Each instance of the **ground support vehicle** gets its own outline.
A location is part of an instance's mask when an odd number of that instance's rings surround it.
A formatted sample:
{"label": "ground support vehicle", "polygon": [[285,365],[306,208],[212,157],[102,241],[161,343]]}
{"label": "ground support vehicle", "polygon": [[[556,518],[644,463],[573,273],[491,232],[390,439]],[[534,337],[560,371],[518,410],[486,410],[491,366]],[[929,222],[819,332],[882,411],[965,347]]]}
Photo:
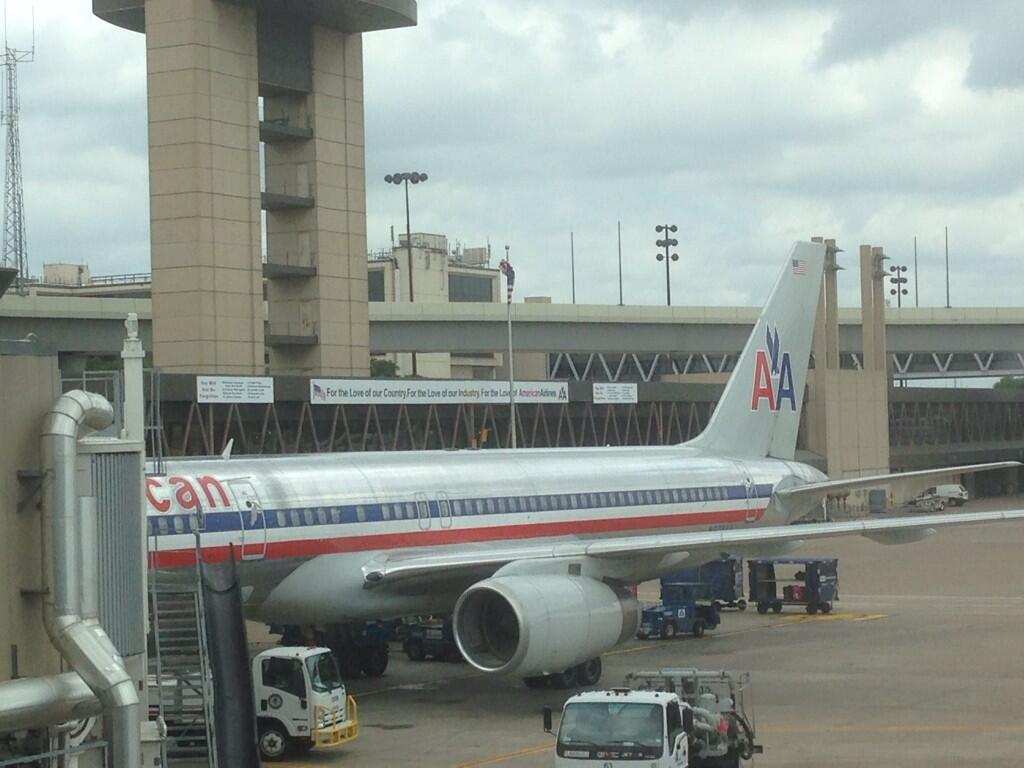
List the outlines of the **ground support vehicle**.
{"label": "ground support vehicle", "polygon": [[669,639],[685,633],[701,638],[708,629],[715,629],[720,623],[720,613],[714,604],[709,601],[698,602],[697,597],[703,590],[701,585],[685,584],[663,584],[661,591],[662,604],[643,610],[637,635],[641,640],[656,637]]}
{"label": "ground support vehicle", "polygon": [[707,591],[707,597],[714,602],[719,609],[727,607],[745,610],[748,604],[744,596],[743,571],[743,559],[735,556],[728,556],[723,558],[705,563],[698,567],[685,569],[661,578],[662,587],[671,584],[701,584]]}
{"label": "ground support vehicle", "polygon": [[435,619],[406,625],[403,649],[411,661],[419,661],[430,658],[452,662],[462,662],[464,659],[455,640],[450,619]]}
{"label": "ground support vehicle", "polygon": [[347,694],[332,652],[324,647],[277,646],[259,654],[252,659],[252,677],[257,715],[258,744],[262,758],[269,761],[281,759],[290,753],[301,753],[316,747],[336,747],[356,739],[359,731],[356,701]]}
{"label": "ground support vehicle", "polygon": [[[690,732],[695,728],[692,710],[674,693],[654,691],[639,691],[620,688],[607,691],[587,691],[569,698],[564,705],[556,739],[554,764],[556,768],[572,768],[620,766],[641,766],[655,768],[688,768],[694,764],[690,760]],[[550,708],[544,708],[544,730],[552,733],[552,713]]]}
{"label": "ground support vehicle", "polygon": [[764,614],[771,610],[778,614],[785,605],[803,606],[808,614],[814,614],[818,612],[829,613],[839,596],[838,559],[792,558],[773,558],[749,560],[749,594],[751,601],[756,603],[758,613]]}
{"label": "ground support vehicle", "polygon": [[946,506],[963,506],[969,499],[969,494],[965,486],[958,484],[945,484],[930,487],[909,501],[910,505],[916,507],[930,511],[940,511]]}
{"label": "ground support vehicle", "polygon": [[705,670],[694,668],[665,668],[657,670],[633,672],[626,676],[625,684],[629,689],[639,692],[665,692],[676,695],[682,703],[692,711],[693,725],[689,730],[689,764],[698,768],[738,768],[741,762],[763,752],[763,748],[756,743],[754,722],[747,709],[750,683],[749,673],[735,676],[725,671]]}

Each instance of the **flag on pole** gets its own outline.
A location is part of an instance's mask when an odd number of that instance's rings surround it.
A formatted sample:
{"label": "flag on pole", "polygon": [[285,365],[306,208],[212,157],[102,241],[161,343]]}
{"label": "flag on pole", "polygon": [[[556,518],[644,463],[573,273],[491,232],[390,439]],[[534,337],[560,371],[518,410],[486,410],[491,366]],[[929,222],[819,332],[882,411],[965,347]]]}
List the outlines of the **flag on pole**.
{"label": "flag on pole", "polygon": [[514,269],[507,259],[502,259],[499,264],[500,271],[505,275],[507,284],[507,301],[510,305],[512,299],[515,276]]}

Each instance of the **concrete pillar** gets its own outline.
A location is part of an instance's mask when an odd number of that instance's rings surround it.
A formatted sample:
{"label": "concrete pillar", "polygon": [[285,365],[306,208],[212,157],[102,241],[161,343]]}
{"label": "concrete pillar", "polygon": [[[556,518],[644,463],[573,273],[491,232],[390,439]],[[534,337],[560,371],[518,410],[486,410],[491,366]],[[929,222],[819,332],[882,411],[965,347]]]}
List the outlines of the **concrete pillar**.
{"label": "concrete pillar", "polygon": [[886,258],[882,247],[872,247],[872,317],[874,337],[874,348],[876,357],[874,366],[876,370],[888,373],[888,362],[886,336],[886,310],[884,280],[886,273],[884,269],[884,262]]}
{"label": "concrete pillar", "polygon": [[865,371],[875,370],[876,357],[875,348],[876,343],[875,324],[873,279],[874,265],[871,246],[862,244],[859,250],[862,326],[862,366]]}
{"label": "concrete pillar", "polygon": [[270,370],[276,373],[312,373],[317,375],[366,376],[369,372],[365,202],[362,43],[361,34],[351,34],[316,24],[310,28],[313,90],[307,95],[268,95],[265,99],[265,117],[270,120],[283,115],[312,129],[309,141],[266,144],[266,191],[312,198],[312,208],[267,212],[268,259],[293,266],[316,268],[313,276],[268,281],[268,308],[271,333],[300,337],[316,335],[316,344],[271,347]]}
{"label": "concrete pillar", "polygon": [[260,236],[256,9],[249,6],[212,0],[145,0],[145,27],[147,46],[150,159],[150,198],[154,364],[168,372],[260,373],[264,370],[262,285]]}

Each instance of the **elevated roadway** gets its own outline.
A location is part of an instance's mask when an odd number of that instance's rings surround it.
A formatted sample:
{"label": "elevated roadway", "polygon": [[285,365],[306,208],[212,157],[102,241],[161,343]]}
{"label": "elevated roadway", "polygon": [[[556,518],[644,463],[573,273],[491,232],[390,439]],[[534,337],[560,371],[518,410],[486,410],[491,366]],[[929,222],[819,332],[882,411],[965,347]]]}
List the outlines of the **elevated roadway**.
{"label": "elevated roadway", "polygon": [[[516,351],[548,354],[549,377],[585,380],[655,381],[660,375],[730,371],[760,309],[749,307],[689,307],[515,304],[514,309]],[[887,338],[896,377],[910,379],[954,378],[1024,374],[1024,308],[906,308],[887,310]],[[22,338],[30,332],[62,353],[116,354],[120,350],[124,318],[129,311],[140,314],[144,343],[150,348],[151,302],[146,298],[8,295],[0,299],[0,338]],[[370,347],[373,352],[502,352],[507,344],[505,305],[461,303],[437,304],[370,303]],[[840,312],[840,345],[844,367],[858,368],[861,354],[860,310],[843,308]]]}

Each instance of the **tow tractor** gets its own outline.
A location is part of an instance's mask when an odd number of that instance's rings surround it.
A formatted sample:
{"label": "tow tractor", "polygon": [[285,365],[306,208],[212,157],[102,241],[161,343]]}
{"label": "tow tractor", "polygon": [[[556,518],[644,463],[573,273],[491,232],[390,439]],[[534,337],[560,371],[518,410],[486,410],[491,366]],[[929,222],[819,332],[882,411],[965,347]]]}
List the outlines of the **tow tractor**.
{"label": "tow tractor", "polygon": [[257,712],[258,744],[262,759],[269,761],[280,760],[290,753],[303,753],[315,747],[333,748],[356,739],[359,731],[356,701],[346,692],[333,653],[326,647],[280,646],[265,650],[252,659],[252,680]]}
{"label": "tow tractor", "polygon": [[[720,612],[710,598],[710,591],[707,585],[695,584],[663,583],[661,587],[661,604],[643,610],[637,635],[641,640],[659,636],[664,639],[671,639],[682,633],[692,633],[694,637],[702,637],[706,630],[715,629],[720,623]],[[701,597],[709,598],[698,602]]]}

